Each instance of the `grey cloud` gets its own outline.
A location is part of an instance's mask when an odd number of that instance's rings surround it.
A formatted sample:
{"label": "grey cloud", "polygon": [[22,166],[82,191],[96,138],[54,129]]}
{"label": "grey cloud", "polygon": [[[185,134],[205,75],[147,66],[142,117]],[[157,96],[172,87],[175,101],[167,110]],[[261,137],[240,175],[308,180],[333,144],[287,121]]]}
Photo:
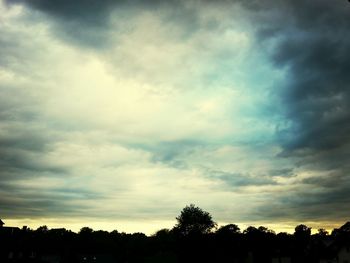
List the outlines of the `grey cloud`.
{"label": "grey cloud", "polygon": [[276,183],[271,177],[259,175],[260,176],[253,176],[249,174],[233,173],[224,172],[220,171],[216,171],[208,170],[206,174],[207,177],[212,180],[218,180],[222,182],[228,186],[230,188],[237,188],[249,186],[257,186],[272,185],[276,185]]}
{"label": "grey cloud", "polygon": [[86,215],[87,210],[87,206],[83,205],[80,207],[75,204],[73,207],[68,204],[72,202],[72,198],[69,198],[69,200],[62,200],[53,195],[50,197],[42,195],[36,197],[32,195],[28,194],[23,196],[18,193],[18,189],[16,189],[17,194],[20,197],[12,198],[14,197],[5,198],[2,192],[2,199],[0,203],[0,208],[4,217],[17,218],[36,218],[45,216],[49,217],[56,216],[54,217],[75,216],[79,216]]}
{"label": "grey cloud", "polygon": [[0,167],[2,171],[1,174],[6,172],[4,171],[8,170],[11,171],[15,171],[28,170],[38,172],[51,171],[56,172],[63,171],[58,168],[46,167],[43,165],[34,161],[34,160],[27,159],[25,156],[21,156],[17,154],[18,155],[12,156],[3,156],[2,160],[0,163]]}
{"label": "grey cloud", "polygon": [[[8,71],[22,77],[24,76],[36,79],[40,78],[42,74],[41,63],[42,55],[50,52],[45,45],[40,42],[42,36],[31,27],[29,27],[27,31],[20,27],[15,26],[11,26],[6,22],[0,29],[1,38],[0,39],[0,69],[3,68]],[[11,93],[16,87],[7,83],[6,85],[2,83],[1,92]],[[33,21],[19,21],[25,25],[30,24]],[[14,24],[20,22],[15,20]],[[12,100],[16,99],[12,96]],[[22,90],[23,93],[26,92]]]}
{"label": "grey cloud", "polygon": [[20,115],[15,118],[16,121],[6,118],[2,120],[2,129],[0,133],[0,206],[3,215],[14,218],[19,217],[30,217],[51,216],[55,214],[58,216],[78,214],[82,211],[83,207],[78,207],[70,201],[96,199],[100,198],[96,193],[84,189],[80,189],[79,186],[62,188],[50,188],[34,187],[28,188],[21,185],[43,178],[46,180],[64,180],[70,178],[71,174],[71,167],[58,164],[53,160],[49,161],[46,157],[51,152],[56,141],[60,139],[60,134],[46,126],[41,122],[30,120]]}
{"label": "grey cloud", "polygon": [[[87,216],[92,215],[94,217],[93,206],[88,205],[90,200],[98,201],[105,197],[100,194],[95,193],[92,191],[88,191],[78,186],[61,188],[57,187],[43,189],[39,187],[24,187],[12,182],[0,182],[0,193],[1,197],[0,202],[0,207],[3,216],[6,216],[14,218],[23,218],[30,217],[32,218],[45,216],[48,217],[53,216],[57,217],[72,216]],[[74,201],[81,201],[83,200],[85,204],[78,204]]]}
{"label": "grey cloud", "polygon": [[[108,30],[109,16],[116,5],[125,1],[114,1],[110,0],[100,1],[87,0],[79,1],[52,1],[30,0],[29,1],[17,0],[13,1],[5,0],[9,7],[16,4],[24,5],[36,11],[40,11],[40,13],[35,15],[44,15],[47,24],[51,26],[54,32],[63,40],[83,46],[90,47],[105,47],[108,42],[107,34]],[[32,17],[30,19],[37,19]]]}
{"label": "grey cloud", "polygon": [[[192,23],[186,23],[186,27],[190,26],[192,30],[196,20],[191,18],[193,13],[186,9],[182,8],[184,2],[171,0],[166,1],[154,0],[138,1],[140,0],[103,0],[99,1],[89,0],[82,0],[72,1],[66,0],[62,1],[56,0],[51,1],[39,0],[5,0],[8,5],[21,4],[38,11],[45,16],[47,21],[52,27],[55,34],[65,41],[84,47],[102,49],[110,46],[110,35],[117,32],[122,33],[132,29],[127,26],[128,21],[139,11],[146,10],[153,11],[161,16],[164,15],[164,21],[175,20],[182,24],[184,20]],[[110,24],[113,19],[119,22],[116,24]],[[162,9],[167,10],[165,13],[158,11]]]}
{"label": "grey cloud", "polygon": [[302,183],[309,185],[315,186],[316,184],[318,187],[329,188],[335,188],[344,187],[344,185],[348,184],[347,180],[346,176],[345,178],[342,174],[334,174],[330,173],[332,174],[322,177],[318,176],[307,178],[302,180]]}
{"label": "grey cloud", "polygon": [[290,177],[295,175],[294,173],[294,169],[292,168],[284,168],[280,169],[273,169],[268,172],[268,175],[273,176]]}
{"label": "grey cloud", "polygon": [[[316,221],[320,220],[332,222],[333,221],[346,221],[349,217],[349,212],[347,207],[350,200],[349,190],[350,188],[350,181],[348,175],[349,165],[345,163],[332,169],[320,167],[320,164],[316,162],[313,170],[317,169],[322,173],[316,173],[311,177],[305,178],[289,186],[289,190],[278,191],[275,196],[270,198],[266,203],[259,206],[252,216],[258,220],[264,219],[277,220],[293,220],[301,222],[304,221]],[[329,163],[328,158],[324,163]],[[275,198],[277,194],[279,198]],[[312,159],[313,163],[316,160]]]}
{"label": "grey cloud", "polygon": [[9,173],[14,173],[12,178],[20,177],[23,172],[29,171],[36,172],[35,177],[42,172],[50,172],[60,174],[68,172],[65,167],[61,167],[53,164],[47,163],[44,159],[45,155],[51,150],[52,144],[56,141],[51,138],[55,135],[57,141],[57,134],[44,127],[38,127],[38,123],[30,121],[25,118],[19,118],[17,121],[3,120],[2,124],[3,124],[2,130],[0,133],[0,153],[1,157],[0,162],[0,176],[2,177]]}
{"label": "grey cloud", "polygon": [[29,0],[30,1],[14,0],[16,1],[11,0],[6,3],[10,4],[18,3],[25,4],[31,7],[48,13],[52,15],[62,17],[63,19],[67,19],[74,20],[79,19],[83,21],[88,24],[90,23],[94,24],[98,23],[99,24],[107,17],[104,15],[110,11],[110,7],[117,3],[124,2],[126,1],[118,1],[106,0],[97,2],[92,0],[74,1],[65,0],[61,1]]}
{"label": "grey cloud", "polygon": [[[2,155],[2,159],[0,162],[0,170],[1,168],[0,176],[7,171],[16,171],[19,173],[14,176],[20,176],[22,171],[29,171],[36,172],[35,176],[38,176],[38,173],[43,172],[50,172],[60,174],[69,172],[66,168],[45,163],[41,158],[39,158],[43,156],[32,156],[30,153],[21,151],[12,151],[0,150],[0,154]],[[11,178],[14,179],[16,178]]]}
{"label": "grey cloud", "polygon": [[348,195],[349,184],[347,183],[343,186],[340,185],[336,186],[336,191],[333,189],[320,190],[313,185],[314,182],[310,182],[313,186],[308,185],[305,187],[299,186],[298,191],[281,192],[278,199],[274,198],[256,208],[256,210],[252,212],[251,217],[257,220],[268,220],[275,221],[280,220],[295,221],[299,222],[308,221],[326,221],[330,222],[335,221],[346,221],[349,217],[348,209],[347,207],[350,200],[349,193]]}
{"label": "grey cloud", "polygon": [[75,1],[65,0],[54,0],[50,1],[40,0],[5,0],[9,4],[19,3],[29,5],[32,9],[36,9],[54,16],[56,16],[62,19],[75,20],[79,21],[84,24],[89,25],[105,25],[109,13],[115,8],[122,8],[127,5],[131,7],[134,6],[154,7],[164,4],[162,5],[168,4],[175,1],[148,0],[144,1],[134,0],[103,0],[99,1],[89,0],[79,0]]}
{"label": "grey cloud", "polygon": [[188,140],[182,140],[180,141],[166,141],[158,143],[155,145],[142,146],[142,148],[152,152],[153,153],[152,162],[158,162],[165,163],[174,167],[181,168],[186,167],[186,158],[192,153],[199,148],[204,145],[198,141]]}
{"label": "grey cloud", "polygon": [[[53,138],[58,139],[52,136],[54,132],[46,127],[45,123],[42,122],[38,113],[39,102],[35,95],[29,92],[30,88],[26,86],[17,86],[4,83],[0,86],[0,194],[0,208],[3,216],[14,217],[31,217],[32,215],[39,216],[47,212],[56,208],[57,211],[64,210],[64,206],[57,208],[60,203],[59,198],[51,196],[41,189],[30,190],[24,189],[19,185],[19,181],[24,181],[29,182],[34,179],[41,177],[58,177],[69,174],[69,171],[64,167],[45,161],[45,155],[49,153],[54,142]],[[11,50],[15,66],[11,64],[1,65],[12,70],[22,69],[22,67],[16,65],[22,60],[18,58],[22,55],[16,54],[15,50]],[[4,51],[0,47],[0,53]]]}
{"label": "grey cloud", "polygon": [[[40,152],[44,150],[49,142],[49,138],[43,135],[41,137],[39,134],[33,133],[29,131],[19,130],[21,131],[14,131],[13,130],[11,134],[2,134],[0,138],[0,149],[9,149],[7,148],[15,149],[30,150],[28,151]],[[21,128],[23,127],[19,127],[17,128]]]}

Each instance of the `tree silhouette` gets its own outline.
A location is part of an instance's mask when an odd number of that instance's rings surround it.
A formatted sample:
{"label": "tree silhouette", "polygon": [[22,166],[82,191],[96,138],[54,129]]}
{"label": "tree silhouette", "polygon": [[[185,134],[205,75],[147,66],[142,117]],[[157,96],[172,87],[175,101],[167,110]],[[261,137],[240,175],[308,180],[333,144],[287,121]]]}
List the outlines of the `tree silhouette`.
{"label": "tree silhouette", "polygon": [[47,226],[45,225],[41,226],[36,229],[36,232],[41,233],[48,233],[49,230]]}
{"label": "tree silhouette", "polygon": [[217,234],[222,235],[229,235],[236,234],[240,233],[240,228],[235,224],[227,224],[229,225],[221,226],[216,232]]}
{"label": "tree silhouette", "polygon": [[294,235],[296,238],[305,239],[309,238],[311,234],[311,228],[305,225],[301,224],[297,226],[296,225]]}
{"label": "tree silhouette", "polygon": [[323,228],[319,228],[321,229],[318,229],[318,235],[322,237],[324,237],[328,235],[329,235],[328,231]]}
{"label": "tree silhouette", "polygon": [[[15,263],[23,263],[27,262],[38,263],[44,263],[42,259],[44,255],[55,255],[60,258],[60,263],[83,262],[82,257],[86,255],[85,263],[94,262],[127,262],[131,263],[144,262],[194,263],[225,262],[257,262],[261,263],[282,262],[312,263],[321,262],[337,262],[337,253],[347,248],[350,241],[350,222],[345,224],[328,235],[326,230],[320,228],[317,234],[311,235],[311,228],[305,225],[296,226],[294,234],[280,233],[276,234],[271,230],[263,226],[257,227],[250,226],[242,232],[236,224],[230,224],[220,227],[216,232],[212,231],[216,225],[209,213],[193,205],[185,206],[177,218],[177,224],[172,230],[166,229],[161,229],[151,236],[147,236],[142,233],[120,233],[116,230],[109,232],[101,230],[95,231],[88,227],[82,228],[78,234],[63,228],[49,229],[44,225],[34,231],[27,228],[4,227],[0,229],[0,262]],[[9,260],[9,255],[14,258]]]}
{"label": "tree silhouette", "polygon": [[204,211],[200,208],[195,206],[194,204],[189,204],[191,205],[187,206],[182,210],[180,215],[177,218],[176,216],[177,224],[174,229],[179,232],[183,235],[196,234],[204,234],[208,233],[218,225],[213,221],[212,217],[208,212]]}
{"label": "tree silhouette", "polygon": [[84,227],[80,229],[79,234],[82,235],[90,235],[94,232],[92,228],[86,227]]}
{"label": "tree silhouette", "polygon": [[343,233],[344,232],[350,233],[350,222],[346,222],[343,226],[340,227],[340,229]]}

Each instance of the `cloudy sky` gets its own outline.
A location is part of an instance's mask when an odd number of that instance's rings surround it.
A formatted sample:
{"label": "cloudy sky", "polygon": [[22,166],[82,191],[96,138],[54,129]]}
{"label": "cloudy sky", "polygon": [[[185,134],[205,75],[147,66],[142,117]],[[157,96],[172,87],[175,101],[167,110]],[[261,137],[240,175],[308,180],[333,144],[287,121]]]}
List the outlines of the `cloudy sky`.
{"label": "cloudy sky", "polygon": [[277,230],[292,230],[296,224],[305,223],[313,227],[333,228],[350,219],[350,163],[350,73],[349,2],[344,0],[223,1],[185,0],[170,1],[56,0],[0,0],[0,216],[7,225],[19,225],[61,227],[76,230],[85,225],[98,229],[151,233],[160,228],[173,226],[177,215],[185,205],[193,203],[209,212],[219,224],[236,223],[243,228],[248,225],[265,225]]}

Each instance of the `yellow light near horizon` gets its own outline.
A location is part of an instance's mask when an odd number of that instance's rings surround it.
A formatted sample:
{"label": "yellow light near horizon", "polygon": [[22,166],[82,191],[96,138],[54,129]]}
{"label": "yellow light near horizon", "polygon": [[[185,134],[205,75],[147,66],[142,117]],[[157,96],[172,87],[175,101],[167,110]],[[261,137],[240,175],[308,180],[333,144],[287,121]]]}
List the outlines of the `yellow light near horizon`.
{"label": "yellow light near horizon", "polygon": [[175,220],[142,220],[138,221],[124,220],[109,221],[97,220],[92,219],[91,221],[88,219],[81,220],[77,219],[64,219],[3,219],[5,226],[12,227],[17,227],[21,228],[24,226],[28,227],[34,230],[41,226],[46,225],[49,229],[58,228],[64,228],[72,231],[78,233],[82,227],[89,227],[96,231],[98,230],[111,231],[116,230],[119,232],[134,233],[141,232],[147,235],[151,235],[161,229],[166,228],[172,228],[175,224]]}
{"label": "yellow light near horizon", "polygon": [[[91,219],[92,220],[86,219],[45,219],[2,219],[6,226],[17,227],[21,228],[26,226],[34,230],[41,226],[46,225],[49,229],[58,228],[63,228],[78,233],[82,227],[89,227],[96,231],[101,230],[107,231],[109,232],[115,230],[119,232],[134,233],[140,232],[147,235],[151,235],[164,228],[170,229],[174,227],[177,221],[173,220],[119,220],[111,221]],[[276,232],[276,233],[285,232],[293,235],[296,225],[303,224],[312,228],[312,234],[318,233],[318,229],[322,228],[331,233],[333,229],[338,228],[346,222],[310,222],[287,222],[275,224],[263,222],[247,223],[234,223],[239,226],[242,232],[248,227],[252,226],[256,227],[263,226]],[[218,222],[218,227],[231,223],[229,222]]]}

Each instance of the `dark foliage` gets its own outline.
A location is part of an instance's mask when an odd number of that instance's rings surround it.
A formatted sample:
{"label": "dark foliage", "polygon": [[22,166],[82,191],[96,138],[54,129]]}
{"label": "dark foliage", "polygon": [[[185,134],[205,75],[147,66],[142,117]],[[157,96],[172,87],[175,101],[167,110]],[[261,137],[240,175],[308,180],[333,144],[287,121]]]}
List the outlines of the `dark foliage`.
{"label": "dark foliage", "polygon": [[142,233],[127,234],[121,233],[116,230],[109,232],[100,230],[96,231],[88,227],[84,227],[77,233],[64,229],[50,229],[46,226],[42,226],[35,230],[6,227],[0,227],[0,262],[8,263],[43,262],[71,263],[92,263],[147,262],[152,263],[163,262],[167,263],[184,262],[256,262],[263,263],[267,262],[318,263],[321,259],[325,262],[334,262],[349,251],[350,237],[350,223],[347,223],[338,229],[334,229],[330,236],[324,229],[319,229],[318,233],[311,235],[311,228],[304,225],[296,226],[294,234],[282,233],[277,233],[263,226],[257,227],[250,226],[242,232],[236,224],[229,224],[221,227],[214,232],[210,231],[216,226],[210,214],[197,207],[191,205],[185,207],[178,218],[178,224],[172,229],[161,229],[153,235],[148,237]]}
{"label": "dark foliage", "polygon": [[200,208],[196,206],[192,204],[187,206],[182,210],[180,215],[176,219],[178,223],[177,224],[174,229],[183,235],[188,235],[205,234],[209,233],[212,229],[216,227],[217,224],[213,221],[212,216],[208,212],[204,211]]}

